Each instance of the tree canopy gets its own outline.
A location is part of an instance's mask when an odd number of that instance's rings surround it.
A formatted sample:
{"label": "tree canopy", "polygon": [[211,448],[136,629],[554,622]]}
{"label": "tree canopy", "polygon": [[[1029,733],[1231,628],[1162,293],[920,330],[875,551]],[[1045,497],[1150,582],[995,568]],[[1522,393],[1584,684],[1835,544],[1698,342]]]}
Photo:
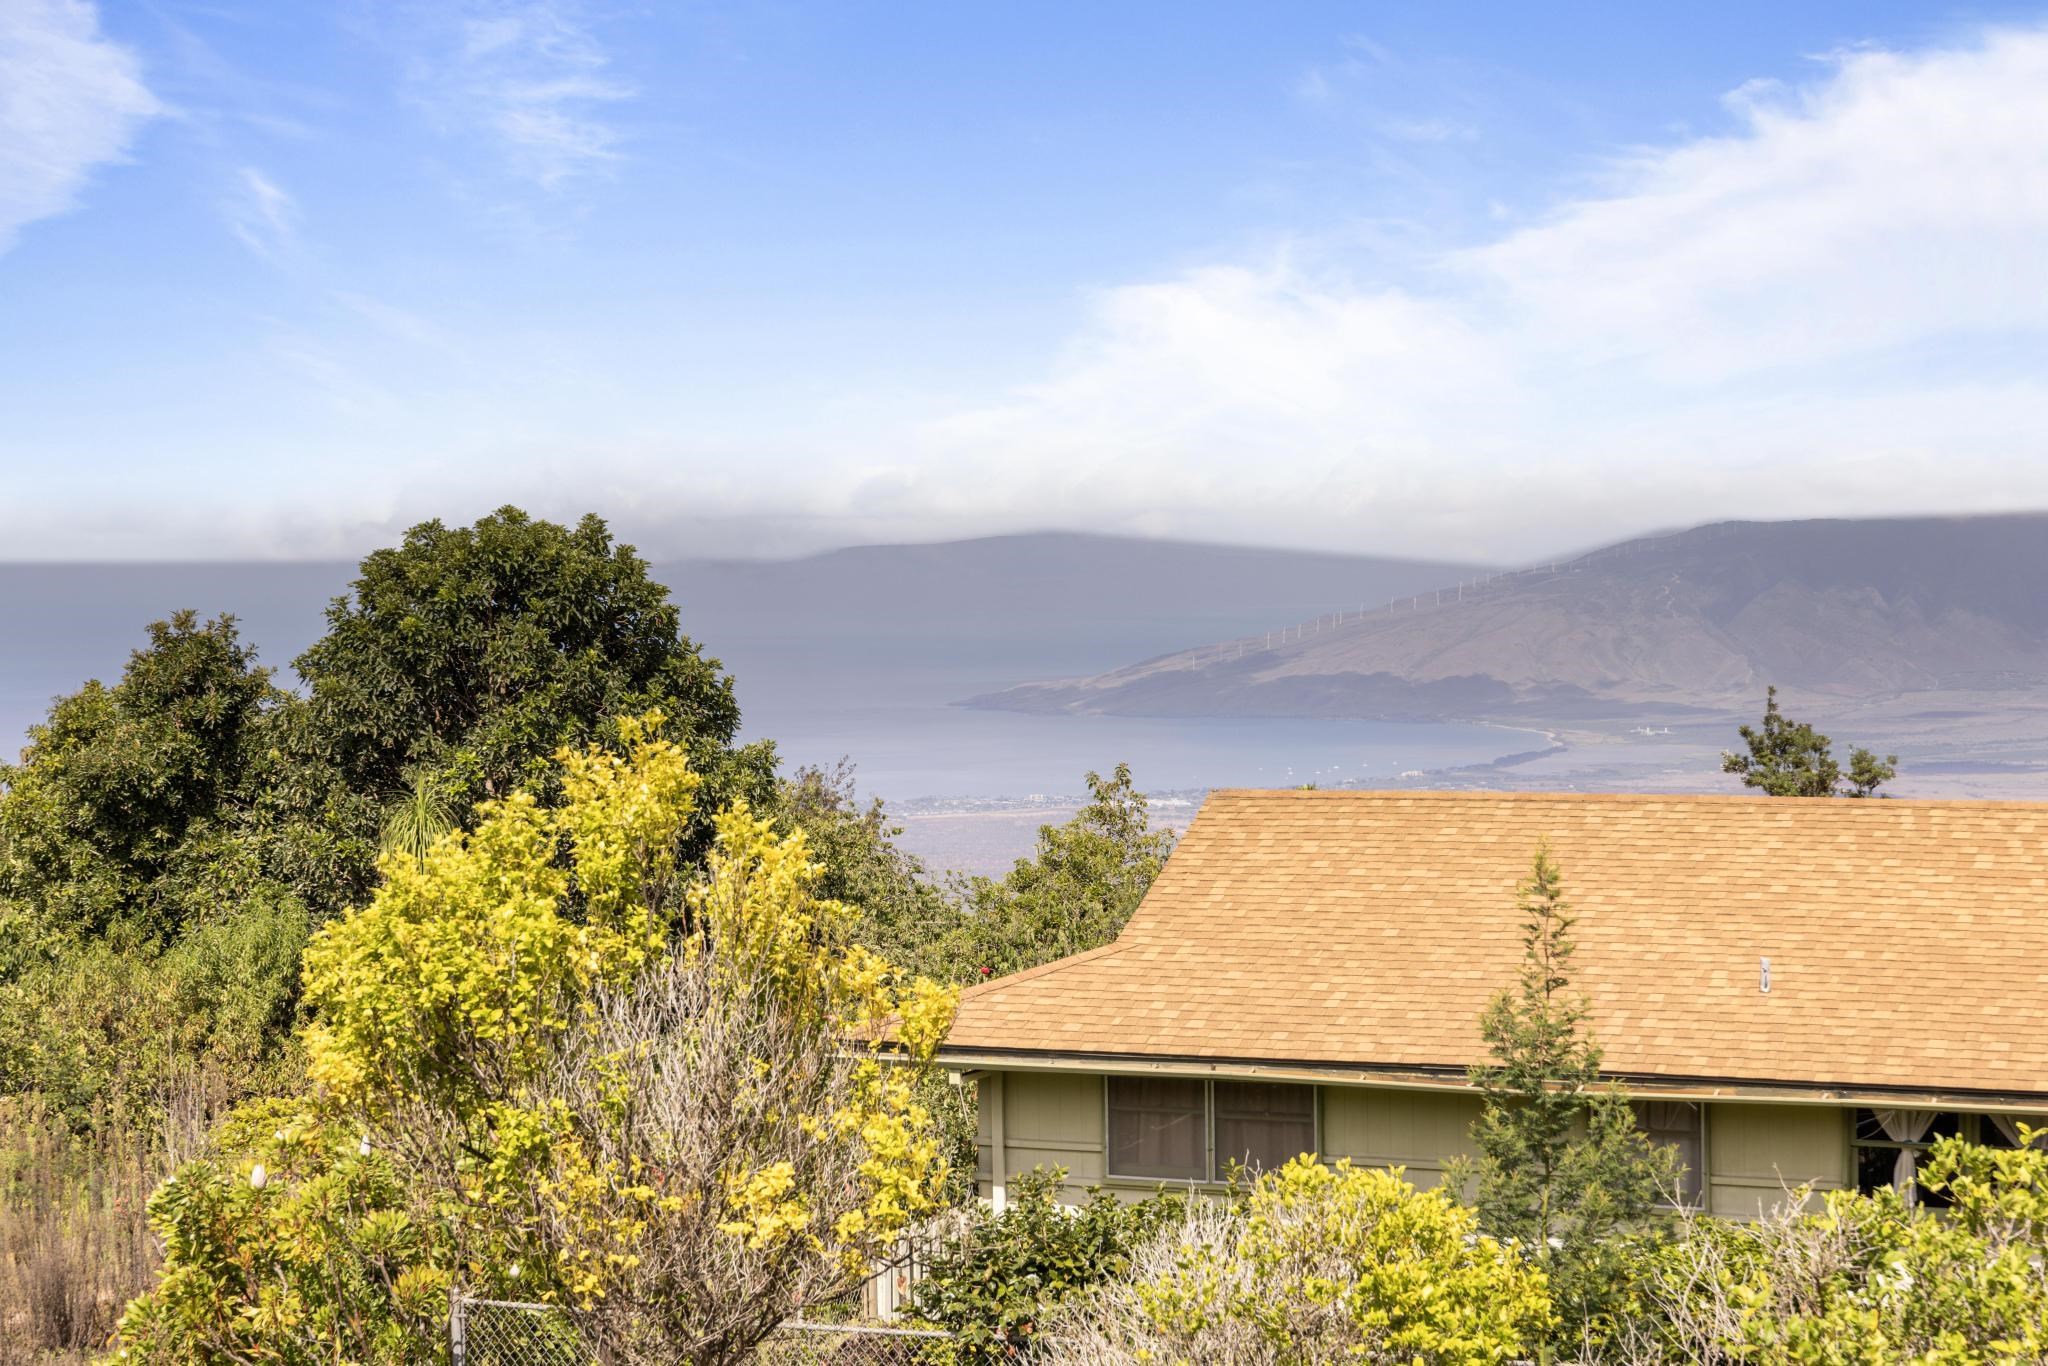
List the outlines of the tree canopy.
{"label": "tree canopy", "polygon": [[[681,630],[679,610],[632,547],[615,543],[603,520],[588,515],[570,529],[507,506],[461,529],[430,521],[409,529],[400,545],[367,555],[348,594],[330,604],[327,633],[293,663],[309,691],[294,739],[305,758],[330,764],[342,789],[369,796],[381,810],[414,800],[422,780],[435,785],[455,822],[467,823],[477,802],[529,789],[549,801],[555,751],[605,738],[617,717],[659,711],[667,734],[685,747],[715,798],[766,801],[772,784],[773,747],[733,748],[740,717],[732,680]],[[699,852],[710,837],[708,814],[689,833]],[[377,844],[377,829],[354,831],[366,848]]]}
{"label": "tree canopy", "polygon": [[18,764],[0,768],[0,898],[32,913],[43,930],[149,938],[160,936],[207,906],[239,894],[252,850],[231,848],[240,836],[268,719],[286,702],[226,615],[203,623],[188,610],[148,627],[149,646],[133,652],[118,683],[93,682],[54,703],[46,721],[34,727]]}
{"label": "tree canopy", "polygon": [[1877,789],[1896,776],[1897,755],[1879,757],[1866,748],[1854,748],[1846,774],[1834,756],[1829,737],[1816,731],[1810,724],[1793,722],[1780,712],[1774,686],[1767,689],[1766,710],[1760,726],[1743,725],[1738,729],[1747,753],[1723,752],[1723,771],[1741,775],[1744,785],[1776,797],[1836,797],[1865,798],[1877,795]]}
{"label": "tree canopy", "polygon": [[1019,860],[1002,879],[974,878],[965,887],[963,917],[952,954],[972,978],[1000,976],[1101,946],[1119,934],[1165,864],[1174,842],[1173,831],[1152,829],[1146,797],[1136,788],[1129,765],[1119,763],[1107,779],[1091,771],[1086,777],[1092,800],[1064,824],[1040,827],[1034,855]]}
{"label": "tree canopy", "polygon": [[[507,507],[465,528],[426,523],[365,559],[348,595],[329,606],[327,633],[296,661],[304,692],[282,689],[227,615],[203,622],[189,610],[154,624],[118,679],[57,700],[15,765],[0,767],[0,1093],[44,1092],[78,1123],[94,1113],[122,1124],[165,1102],[166,1067],[226,1098],[269,1078],[286,1057],[297,994],[296,954],[308,927],[365,902],[377,884],[379,851],[401,848],[419,862],[440,832],[473,819],[478,802],[522,790],[544,805],[560,800],[554,756],[561,747],[619,742],[617,717],[655,709],[705,785],[708,798],[678,837],[684,862],[700,864],[713,839],[712,813],[737,800],[773,806],[773,746],[734,746],[739,714],[731,680],[681,632],[678,611],[637,555],[591,516],[569,529]],[[270,974],[230,991],[208,986],[225,960]],[[204,1012],[170,1027],[154,1006],[176,999]],[[235,1041],[219,1057],[205,1040]]]}

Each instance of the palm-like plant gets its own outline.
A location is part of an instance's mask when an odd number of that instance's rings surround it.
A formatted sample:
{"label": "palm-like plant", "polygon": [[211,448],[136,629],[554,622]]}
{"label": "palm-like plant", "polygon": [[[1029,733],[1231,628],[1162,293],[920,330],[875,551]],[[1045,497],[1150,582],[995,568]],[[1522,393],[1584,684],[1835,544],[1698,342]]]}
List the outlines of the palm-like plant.
{"label": "palm-like plant", "polygon": [[424,766],[416,766],[406,772],[408,787],[406,795],[386,808],[381,825],[380,849],[384,854],[406,856],[423,866],[428,852],[437,841],[455,826],[454,811],[434,771]]}

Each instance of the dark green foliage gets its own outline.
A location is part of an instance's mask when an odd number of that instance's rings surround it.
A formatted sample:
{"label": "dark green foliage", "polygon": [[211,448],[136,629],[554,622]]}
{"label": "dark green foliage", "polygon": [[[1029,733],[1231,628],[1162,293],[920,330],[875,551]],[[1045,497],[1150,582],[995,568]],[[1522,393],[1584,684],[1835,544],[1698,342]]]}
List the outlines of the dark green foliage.
{"label": "dark green foliage", "polygon": [[350,594],[330,605],[327,634],[294,662],[308,686],[308,756],[332,764],[345,787],[387,805],[409,794],[408,771],[419,767],[437,774],[457,825],[469,822],[475,803],[528,786],[547,790],[557,749],[608,738],[616,718],[659,710],[711,786],[702,809],[713,812],[738,795],[760,802],[769,791],[772,749],[731,750],[740,717],[731,680],[680,631],[679,611],[631,547],[615,544],[602,519],[587,515],[572,530],[506,507],[465,529],[430,521],[410,529],[400,547],[374,552],[364,560]]}
{"label": "dark green foliage", "polygon": [[895,844],[901,828],[891,824],[879,800],[862,806],[854,799],[851,769],[844,761],[833,771],[802,769],[780,788],[781,809],[810,839],[813,854],[827,869],[824,886],[831,896],[861,910],[860,940],[905,970],[967,985],[1104,945],[1116,937],[1164,865],[1175,833],[1151,828],[1146,799],[1136,789],[1128,765],[1119,765],[1110,778],[1086,774],[1093,800],[1063,824],[1040,827],[1036,850],[999,879],[979,877],[935,881],[920,860]]}
{"label": "dark green foliage", "polygon": [[967,1362],[1005,1362],[1025,1353],[1048,1313],[1071,1294],[1126,1271],[1132,1251],[1181,1210],[1181,1196],[1161,1196],[1130,1203],[1097,1189],[1078,1209],[1062,1209],[1055,1196],[1065,1171],[1039,1169],[1010,1183],[1007,1207],[1000,1214],[977,1206],[965,1233],[943,1245],[915,1293],[920,1314],[955,1333],[957,1358]]}
{"label": "dark green foliage", "polygon": [[268,872],[253,794],[267,766],[267,729],[288,703],[226,617],[203,624],[186,611],[150,627],[148,648],[135,652],[116,685],[93,682],[55,704],[16,764],[0,774],[0,1094],[33,1094],[73,1128],[119,1127],[197,1107],[288,1072],[298,953],[307,932],[306,912],[291,890]]}
{"label": "dark green foliage", "polygon": [[1003,879],[974,878],[965,887],[966,914],[951,953],[968,980],[1004,975],[1104,945],[1117,936],[1163,867],[1173,845],[1173,831],[1151,829],[1145,796],[1135,788],[1129,766],[1121,763],[1107,780],[1092,772],[1086,776],[1093,800],[1064,825],[1041,827],[1035,856],[1020,860]]}
{"label": "dark green foliage", "polygon": [[29,911],[44,931],[149,940],[172,931],[204,906],[213,906],[251,871],[238,820],[267,719],[284,701],[226,616],[200,625],[194,613],[184,612],[149,627],[149,647],[133,653],[121,680],[110,688],[95,681],[53,705],[47,721],[33,728],[19,765],[0,767],[0,899]]}
{"label": "dark green foliage", "polygon": [[1479,1024],[1493,1060],[1470,1071],[1484,1108],[1471,1133],[1477,1158],[1456,1171],[1456,1179],[1476,1178],[1476,1202],[1484,1231],[1527,1247],[1549,1275],[1562,1340],[1576,1344],[1599,1335],[1622,1287],[1617,1235],[1647,1218],[1663,1192],[1677,1188],[1670,1153],[1652,1147],[1638,1127],[1623,1087],[1602,1081],[1600,1049],[1590,1034],[1587,1002],[1570,987],[1574,916],[1564,895],[1561,874],[1546,848],[1538,848],[1529,878],[1518,887],[1518,904],[1526,918],[1524,961],[1518,985],[1493,998]]}
{"label": "dark green foliage", "polygon": [[[331,605],[328,634],[297,661],[309,696],[280,691],[226,616],[203,624],[189,611],[153,626],[116,685],[93,683],[55,703],[16,766],[0,768],[0,1092],[40,1091],[73,1122],[128,1122],[160,1105],[176,1069],[254,1082],[282,1066],[297,990],[297,952],[308,926],[362,901],[376,882],[376,859],[387,840],[411,853],[487,799],[531,782],[547,792],[558,747],[607,737],[619,717],[658,708],[707,781],[706,814],[738,798],[772,802],[772,746],[732,747],[739,717],[731,682],[680,632],[677,611],[630,547],[616,546],[596,517],[568,530],[507,508],[466,529],[427,523],[365,560],[351,595]],[[245,979],[216,989],[212,965],[233,962]]]}
{"label": "dark green foliage", "polygon": [[1880,786],[1896,776],[1897,755],[1888,755],[1880,760],[1870,749],[1854,748],[1846,776],[1833,754],[1829,737],[1815,731],[1810,724],[1793,722],[1783,716],[1776,701],[1775,686],[1768,688],[1765,714],[1760,727],[1740,726],[1739,731],[1748,753],[1724,752],[1724,771],[1741,775],[1745,785],[1775,797],[1873,797]]}

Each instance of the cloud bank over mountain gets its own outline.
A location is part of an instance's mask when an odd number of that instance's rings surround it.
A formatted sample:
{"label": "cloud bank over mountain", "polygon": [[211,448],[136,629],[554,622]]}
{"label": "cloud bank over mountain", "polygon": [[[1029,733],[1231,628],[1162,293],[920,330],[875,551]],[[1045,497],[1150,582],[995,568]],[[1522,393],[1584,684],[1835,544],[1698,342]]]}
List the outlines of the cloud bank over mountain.
{"label": "cloud bank over mountain", "polygon": [[1219,263],[1101,293],[1091,321],[1043,380],[923,428],[927,462],[890,477],[963,515],[991,492],[1064,518],[1107,507],[1154,529],[1203,534],[1248,525],[1320,545],[1353,541],[1498,558],[1711,514],[1961,510],[2048,500],[2048,256],[2037,249],[2048,223],[2048,30],[1992,31],[1968,46],[1915,54],[1865,50],[1832,54],[1810,86],[1749,86],[1728,97],[1736,130],[1616,156],[1589,190],[1494,241],[1441,253],[1398,284],[1383,283],[1307,241],[1256,262]]}

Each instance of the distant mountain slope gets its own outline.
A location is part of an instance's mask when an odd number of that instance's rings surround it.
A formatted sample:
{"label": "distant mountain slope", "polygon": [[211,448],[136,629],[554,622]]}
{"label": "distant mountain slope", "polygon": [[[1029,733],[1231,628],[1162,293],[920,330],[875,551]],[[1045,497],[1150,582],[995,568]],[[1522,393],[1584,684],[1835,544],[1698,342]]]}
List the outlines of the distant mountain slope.
{"label": "distant mountain slope", "polygon": [[968,646],[993,678],[1013,680],[1065,669],[1095,669],[1202,639],[1406,593],[1478,571],[1466,564],[1046,531],[926,544],[853,547],[790,560],[691,560],[655,566],[682,607],[686,626],[716,652],[728,637],[771,635],[807,652],[825,642],[851,641],[861,659],[886,646],[892,664],[928,657],[957,661]]}
{"label": "distant mountain slope", "polygon": [[1421,598],[1267,635],[1243,637],[1081,679],[1028,685],[973,699],[983,706],[1151,715],[1512,716],[1553,718],[1752,706],[1767,683],[1826,699],[1870,698],[1917,691],[2013,689],[2048,682],[2048,513],[2023,516],[1716,524],[1616,545],[1567,562],[1433,590]]}

